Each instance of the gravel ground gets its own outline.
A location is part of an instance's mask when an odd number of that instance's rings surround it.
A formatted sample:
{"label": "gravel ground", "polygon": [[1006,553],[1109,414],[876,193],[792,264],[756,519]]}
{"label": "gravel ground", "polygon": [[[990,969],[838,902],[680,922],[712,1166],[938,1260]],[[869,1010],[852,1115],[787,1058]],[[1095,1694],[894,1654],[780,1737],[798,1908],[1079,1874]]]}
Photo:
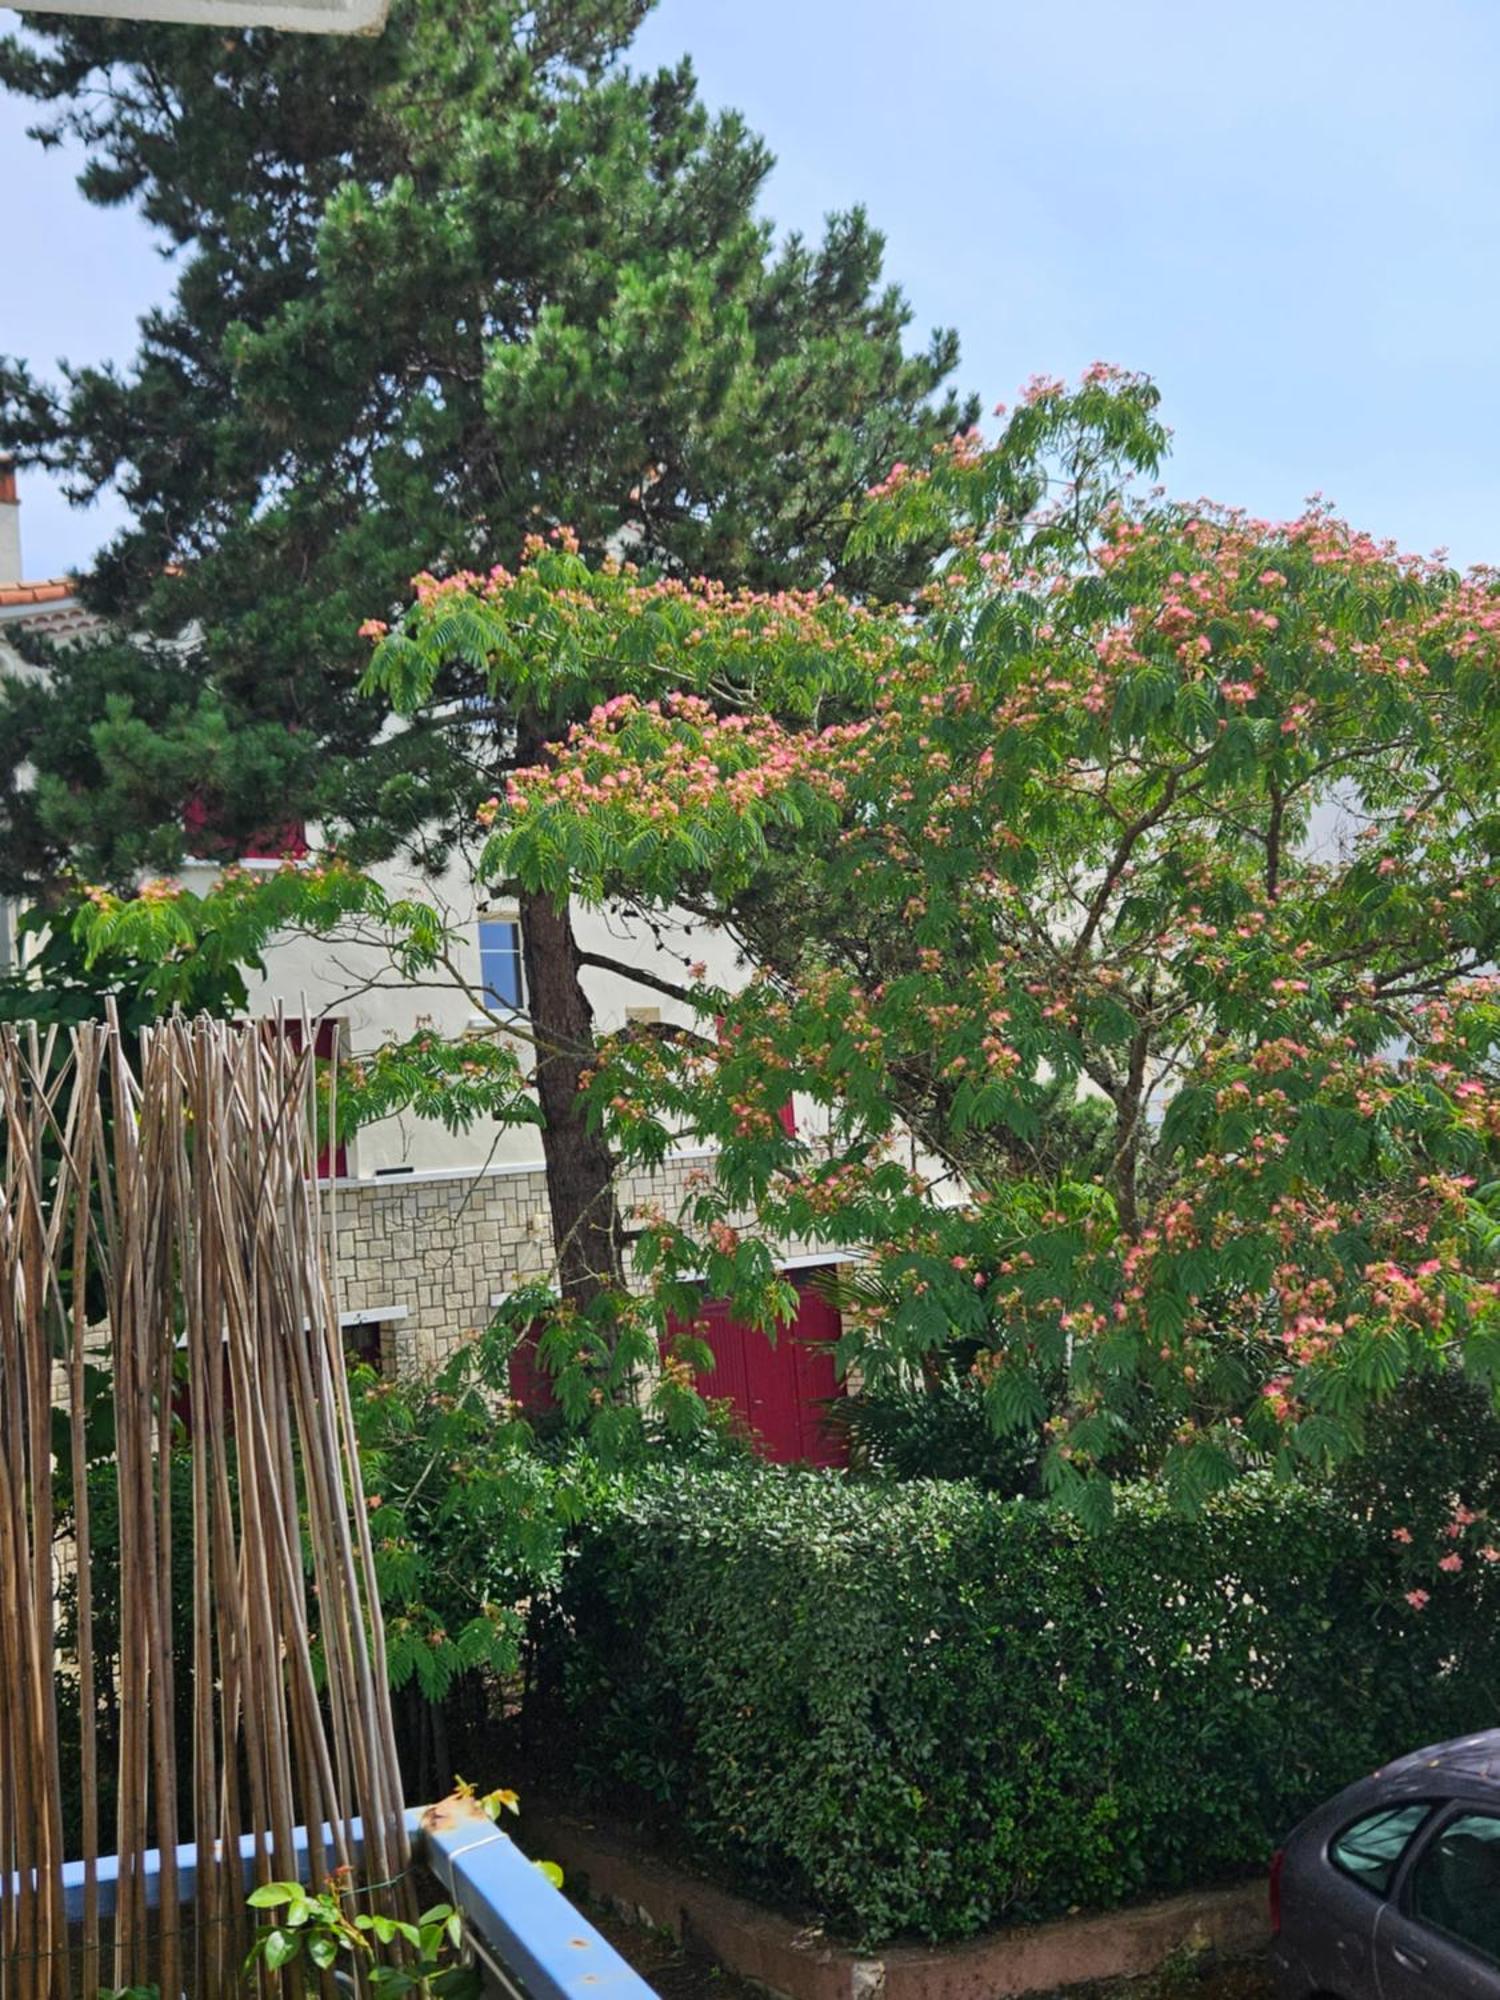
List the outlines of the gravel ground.
{"label": "gravel ground", "polygon": [[1066,2000],[1275,2000],[1269,1974],[1260,1962],[1234,1961],[1172,1968],[1152,1977],[1067,1989]]}

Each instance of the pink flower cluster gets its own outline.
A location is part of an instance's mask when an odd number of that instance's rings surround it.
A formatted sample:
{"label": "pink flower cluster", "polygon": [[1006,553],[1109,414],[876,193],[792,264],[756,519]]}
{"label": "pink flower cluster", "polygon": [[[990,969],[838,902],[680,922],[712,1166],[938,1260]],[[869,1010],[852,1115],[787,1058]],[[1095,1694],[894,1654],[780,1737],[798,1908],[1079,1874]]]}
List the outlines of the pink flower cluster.
{"label": "pink flower cluster", "polygon": [[[1500,1548],[1493,1540],[1477,1538],[1487,1535],[1489,1526],[1484,1514],[1461,1503],[1454,1503],[1448,1520],[1439,1533],[1439,1541],[1457,1545],[1473,1530],[1477,1530],[1476,1545],[1470,1551],[1474,1559],[1486,1565],[1500,1564]],[[1465,1556],[1457,1546],[1452,1546],[1434,1562],[1437,1573],[1456,1578],[1465,1571]],[[1404,1592],[1404,1599],[1414,1610],[1421,1611],[1432,1601],[1430,1590],[1419,1585]],[[1391,1531],[1391,1541],[1405,1549],[1414,1548],[1415,1538],[1410,1528],[1400,1524]]]}

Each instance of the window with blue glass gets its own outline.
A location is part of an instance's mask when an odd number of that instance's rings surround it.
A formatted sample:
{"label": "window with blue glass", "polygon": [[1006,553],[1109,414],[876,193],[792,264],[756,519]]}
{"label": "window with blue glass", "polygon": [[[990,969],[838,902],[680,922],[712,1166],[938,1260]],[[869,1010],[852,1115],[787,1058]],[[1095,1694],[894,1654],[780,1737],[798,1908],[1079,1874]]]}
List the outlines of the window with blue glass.
{"label": "window with blue glass", "polygon": [[523,994],[519,924],[512,920],[484,918],[479,923],[481,982],[487,1005],[499,1011],[521,1011]]}

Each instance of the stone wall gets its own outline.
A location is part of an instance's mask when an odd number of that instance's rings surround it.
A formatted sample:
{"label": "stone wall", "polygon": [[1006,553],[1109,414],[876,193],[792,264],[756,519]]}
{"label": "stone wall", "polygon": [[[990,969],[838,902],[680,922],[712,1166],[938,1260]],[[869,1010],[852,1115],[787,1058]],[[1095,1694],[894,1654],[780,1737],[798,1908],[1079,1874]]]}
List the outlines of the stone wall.
{"label": "stone wall", "polygon": [[[355,1326],[379,1326],[381,1365],[400,1373],[431,1366],[486,1325],[497,1297],[548,1274],[551,1262],[551,1233],[544,1172],[540,1166],[519,1167],[505,1164],[474,1171],[437,1171],[342,1181],[333,1189],[339,1310]],[[655,1175],[633,1174],[623,1179],[619,1196],[628,1229],[639,1206],[658,1203],[669,1216],[678,1213],[692,1175],[703,1170],[706,1153],[673,1155]],[[789,1244],[788,1259],[816,1255],[807,1245]]]}
{"label": "stone wall", "polygon": [[383,1328],[382,1361],[400,1372],[432,1365],[488,1322],[495,1297],[545,1273],[549,1249],[545,1180],[541,1169],[492,1169],[471,1173],[442,1171],[341,1182],[334,1193],[337,1293],[340,1312],[361,1322],[377,1319]]}

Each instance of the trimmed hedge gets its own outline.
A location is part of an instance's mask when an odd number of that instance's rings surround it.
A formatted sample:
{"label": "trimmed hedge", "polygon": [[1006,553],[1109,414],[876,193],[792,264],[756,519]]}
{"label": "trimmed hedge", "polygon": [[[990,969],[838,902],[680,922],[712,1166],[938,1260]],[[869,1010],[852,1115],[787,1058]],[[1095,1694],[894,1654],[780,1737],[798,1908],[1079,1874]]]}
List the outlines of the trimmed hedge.
{"label": "trimmed hedge", "polygon": [[1498,1719],[1500,1571],[1471,1561],[1461,1577],[1434,1574],[1427,1609],[1412,1611],[1389,1518],[1331,1495],[1251,1480],[1189,1520],[1143,1489],[1123,1492],[1113,1525],[1092,1535],[1028,1502],[999,1501],[964,1485],[863,1486],[830,1475],[749,1468],[648,1475],[620,1488],[583,1540],[541,1650],[545,1730],[596,1799],[655,1811],[673,1839],[741,1888],[792,1906],[865,1943],[914,1932],[935,1939],[1207,1883],[1259,1865],[1302,1810],[1397,1752]]}

